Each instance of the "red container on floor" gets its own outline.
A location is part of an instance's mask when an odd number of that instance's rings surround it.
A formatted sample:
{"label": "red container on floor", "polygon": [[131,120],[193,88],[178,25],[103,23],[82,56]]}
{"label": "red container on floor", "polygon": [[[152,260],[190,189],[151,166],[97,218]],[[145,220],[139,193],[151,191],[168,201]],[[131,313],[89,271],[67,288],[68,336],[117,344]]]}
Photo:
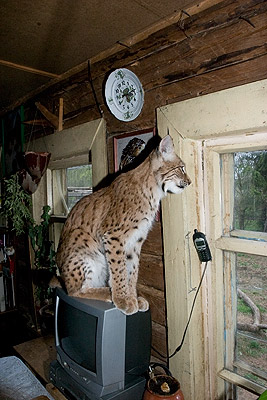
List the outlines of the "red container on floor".
{"label": "red container on floor", "polygon": [[146,389],[144,393],[143,400],[184,400],[183,394],[180,388],[180,384],[171,374],[169,370],[164,365],[154,364],[153,367],[158,366],[162,367],[168,375],[156,375],[152,377],[148,380]]}

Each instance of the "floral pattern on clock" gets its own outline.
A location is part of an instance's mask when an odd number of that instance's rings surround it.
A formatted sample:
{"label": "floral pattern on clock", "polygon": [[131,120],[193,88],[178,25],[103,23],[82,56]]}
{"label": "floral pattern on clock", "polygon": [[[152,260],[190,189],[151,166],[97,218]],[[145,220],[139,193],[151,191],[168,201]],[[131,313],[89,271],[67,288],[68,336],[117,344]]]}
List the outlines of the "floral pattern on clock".
{"label": "floral pattern on clock", "polygon": [[114,71],[110,74],[107,80],[105,90],[105,95],[107,104],[110,110],[117,119],[124,121],[130,121],[135,119],[140,113],[142,109],[144,101],[144,94],[142,86],[139,80],[135,74],[131,71],[127,69],[123,68]]}

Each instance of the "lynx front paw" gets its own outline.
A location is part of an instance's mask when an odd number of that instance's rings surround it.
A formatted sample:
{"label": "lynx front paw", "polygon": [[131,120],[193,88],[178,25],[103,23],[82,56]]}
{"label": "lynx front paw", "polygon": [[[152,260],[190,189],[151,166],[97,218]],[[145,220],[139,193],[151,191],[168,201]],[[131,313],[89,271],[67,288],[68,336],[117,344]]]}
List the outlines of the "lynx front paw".
{"label": "lynx front paw", "polygon": [[147,300],[142,297],[138,297],[138,301],[139,311],[145,312],[146,311],[149,309],[149,304]]}
{"label": "lynx front paw", "polygon": [[135,297],[131,296],[132,297],[117,297],[113,298],[113,302],[116,307],[121,311],[127,315],[130,315],[135,313],[139,311],[138,303],[137,299]]}

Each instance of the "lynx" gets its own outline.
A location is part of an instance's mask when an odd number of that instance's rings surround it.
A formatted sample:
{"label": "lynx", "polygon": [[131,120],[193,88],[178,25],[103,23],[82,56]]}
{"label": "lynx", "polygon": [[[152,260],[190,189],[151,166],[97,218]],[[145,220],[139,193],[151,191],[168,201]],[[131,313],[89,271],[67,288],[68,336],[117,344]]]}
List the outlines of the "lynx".
{"label": "lynx", "polygon": [[171,136],[167,135],[160,143],[140,165],[133,169],[120,174],[109,186],[81,199],[72,209],[65,223],[60,240],[56,259],[60,274],[69,295],[86,298],[90,298],[113,302],[116,307],[126,314],[132,314],[138,311],[146,311],[149,307],[148,301],[141,297],[137,297],[137,284],[139,264],[139,258],[142,245],[151,227],[159,206],[160,200],[168,193],[181,193],[191,182],[186,173],[184,163],[175,153]]}

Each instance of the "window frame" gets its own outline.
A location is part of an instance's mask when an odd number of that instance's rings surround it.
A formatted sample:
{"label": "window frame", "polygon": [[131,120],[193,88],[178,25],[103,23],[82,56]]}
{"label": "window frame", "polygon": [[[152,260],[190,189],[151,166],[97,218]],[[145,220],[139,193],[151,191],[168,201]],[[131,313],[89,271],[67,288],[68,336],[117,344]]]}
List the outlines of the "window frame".
{"label": "window frame", "polygon": [[[224,307],[225,335],[225,341],[224,345],[225,357],[224,368],[220,371],[218,375],[227,382],[226,387],[226,400],[233,398],[234,392],[234,385],[240,386],[253,393],[260,395],[266,388],[234,372],[235,368],[238,364],[235,360],[236,311],[237,309],[237,300],[236,281],[231,277],[236,276],[235,265],[235,253],[242,253],[265,256],[267,255],[267,240],[267,234],[259,232],[253,232],[254,239],[244,237],[246,231],[237,230],[233,230],[233,206],[234,202],[233,179],[233,153],[237,152],[263,150],[267,150],[267,136],[260,133],[255,133],[251,135],[238,135],[238,137],[227,137],[223,138],[206,140],[203,144],[204,148],[203,156],[204,168],[206,172],[207,187],[211,187],[214,179],[211,174],[211,169],[219,170],[221,174],[217,178],[221,195],[221,200],[218,204],[214,202],[210,210],[211,214],[220,214],[220,225],[222,234],[215,240],[215,246],[222,254],[214,259],[217,268],[222,268],[224,271],[224,296],[225,300]],[[211,229],[210,234],[215,231],[215,227],[211,225]],[[238,237],[242,231],[242,238]],[[221,165],[218,167],[218,160]]]}
{"label": "window frame", "polygon": [[[54,244],[54,248],[56,249],[58,245],[62,228],[65,221],[68,215],[69,211],[67,200],[67,186],[66,171],[68,167],[62,168],[49,170],[47,177],[47,183],[46,188],[47,194],[49,199],[48,204],[51,208],[51,216],[50,237]],[[80,166],[81,159],[76,161],[74,166]],[[87,164],[81,164],[82,165],[92,164],[89,161],[89,156],[88,159]]]}
{"label": "window frame", "polygon": [[[94,188],[107,176],[108,172],[106,130],[106,121],[102,118],[67,129],[61,131],[57,131],[53,134],[33,141],[33,146],[36,151],[44,151],[44,148],[51,153],[50,161],[46,173],[43,177],[36,192],[33,195],[33,216],[35,221],[39,223],[42,211],[42,207],[47,204],[51,207],[51,239],[54,243],[55,249],[56,250],[58,243],[62,226],[66,218],[64,215],[64,206],[62,202],[61,188],[65,188],[64,170],[69,167],[89,164],[89,158],[92,165],[92,183]],[[61,179],[62,187],[57,184],[57,179]],[[59,178],[55,178],[58,172]]]}
{"label": "window frame", "polygon": [[[222,238],[222,214],[220,210],[221,198],[221,174],[220,155],[229,144],[228,153],[232,152],[234,148],[242,149],[243,136],[251,139],[251,149],[257,147],[267,140],[266,104],[267,88],[267,80],[262,80],[164,106],[157,110],[158,132],[163,138],[168,131],[174,140],[175,150],[185,163],[187,171],[192,181],[191,185],[179,196],[168,195],[162,202],[162,212],[164,255],[169,353],[171,354],[179,343],[190,312],[194,293],[190,289],[198,284],[203,268],[198,259],[191,238],[194,228],[202,231],[207,235],[213,258],[207,269],[182,349],[169,362],[172,373],[180,381],[185,397],[199,400],[203,398],[212,399],[224,399],[229,398],[227,379],[218,375],[225,367],[225,326],[229,321],[224,321],[224,287],[223,252],[220,240],[229,241],[227,237]],[[241,148],[235,145],[241,142]],[[242,240],[236,237],[231,240]]]}

